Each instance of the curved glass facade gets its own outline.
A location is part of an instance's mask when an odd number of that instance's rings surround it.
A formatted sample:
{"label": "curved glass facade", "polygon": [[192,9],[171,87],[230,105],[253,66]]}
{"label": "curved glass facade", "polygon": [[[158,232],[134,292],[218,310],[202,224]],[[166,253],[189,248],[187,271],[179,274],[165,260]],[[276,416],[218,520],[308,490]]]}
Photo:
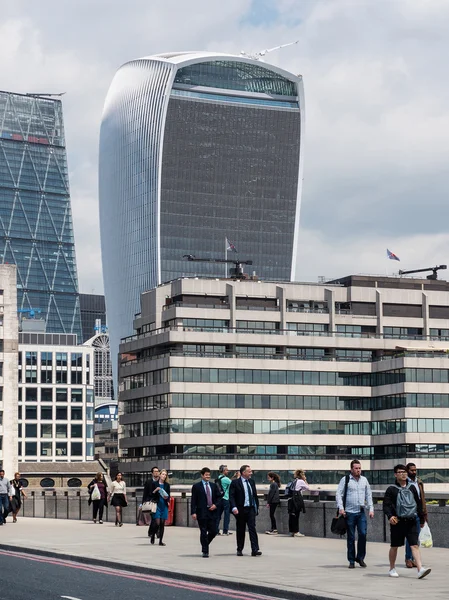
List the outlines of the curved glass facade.
{"label": "curved glass facade", "polygon": [[[140,309],[140,293],[170,279],[195,274],[223,277],[230,271],[223,265],[183,261],[184,253],[206,258],[224,258],[226,237],[234,242],[240,258],[253,260],[253,269],[262,279],[289,280],[296,254],[300,191],[301,141],[303,118],[301,78],[250,59],[201,55],[186,54],[144,58],[126,64],[117,72],[107,96],[101,129],[99,170],[100,220],[104,282],[112,354],[117,352],[119,339],[133,333],[133,317]],[[193,86],[202,86],[202,91],[186,89]]]}

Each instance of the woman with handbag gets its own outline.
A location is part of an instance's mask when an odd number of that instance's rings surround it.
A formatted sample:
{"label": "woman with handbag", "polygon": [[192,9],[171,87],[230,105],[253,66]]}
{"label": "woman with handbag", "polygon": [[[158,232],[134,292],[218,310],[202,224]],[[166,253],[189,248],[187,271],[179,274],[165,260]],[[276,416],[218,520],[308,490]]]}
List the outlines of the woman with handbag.
{"label": "woman with handbag", "polygon": [[310,489],[306,479],[305,471],[299,469],[295,471],[293,480],[287,487],[286,494],[289,499],[287,505],[289,517],[289,531],[291,537],[304,537],[304,534],[299,532],[299,521],[300,513],[305,511],[305,506],[301,491]]}
{"label": "woman with handbag", "polygon": [[13,480],[10,481],[11,489],[11,499],[10,504],[13,517],[13,523],[17,523],[17,515],[22,505],[22,501],[21,500],[22,496],[26,499],[26,495],[23,490],[23,486],[20,480],[20,473],[16,472]]}
{"label": "woman with handbag", "polygon": [[96,523],[98,514],[99,524],[103,524],[103,517],[104,507],[106,503],[107,495],[107,485],[102,472],[98,472],[93,480],[88,484],[89,500],[89,504],[93,503],[93,523]]}
{"label": "woman with handbag", "polygon": [[154,495],[157,499],[157,506],[156,511],[152,516],[150,539],[151,544],[155,544],[155,535],[157,534],[159,538],[159,546],[163,546],[167,545],[163,541],[165,522],[168,517],[168,506],[170,499],[170,485],[168,482],[168,473],[164,468],[160,473],[158,487],[155,488]]}
{"label": "woman with handbag", "polygon": [[116,513],[116,517],[115,526],[120,526],[121,528],[123,524],[122,519],[122,509],[128,505],[126,495],[126,485],[122,478],[122,473],[118,472],[112,484],[109,496],[110,504],[115,507]]}

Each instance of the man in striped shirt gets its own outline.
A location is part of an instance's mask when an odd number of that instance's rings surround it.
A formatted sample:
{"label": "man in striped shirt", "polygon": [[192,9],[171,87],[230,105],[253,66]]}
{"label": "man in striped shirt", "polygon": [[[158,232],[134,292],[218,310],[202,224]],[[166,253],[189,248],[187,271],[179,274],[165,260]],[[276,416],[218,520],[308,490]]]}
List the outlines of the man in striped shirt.
{"label": "man in striped shirt", "polygon": [[[350,570],[354,568],[356,561],[362,568],[367,566],[364,560],[366,553],[366,543],[367,529],[366,508],[368,508],[370,518],[374,518],[374,513],[371,489],[368,481],[365,477],[361,475],[361,465],[359,460],[355,459],[350,463],[350,473],[347,488],[346,501],[344,504],[344,493],[347,477],[346,476],[341,479],[337,490],[336,497],[339,513],[346,517],[347,525],[347,556]],[[356,528],[358,535],[357,554],[355,548],[355,536]]]}

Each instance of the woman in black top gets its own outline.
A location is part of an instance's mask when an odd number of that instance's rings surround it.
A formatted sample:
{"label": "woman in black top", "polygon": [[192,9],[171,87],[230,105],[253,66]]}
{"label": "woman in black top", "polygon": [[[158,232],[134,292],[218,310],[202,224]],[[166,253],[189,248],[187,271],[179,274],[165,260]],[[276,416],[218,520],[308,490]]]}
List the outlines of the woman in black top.
{"label": "woman in black top", "polygon": [[13,480],[10,481],[11,488],[12,494],[11,505],[11,509],[13,516],[13,523],[17,523],[17,515],[22,505],[21,499],[22,495],[26,499],[26,494],[24,493],[22,484],[20,480],[20,473],[16,472]]}
{"label": "woman in black top", "polygon": [[270,535],[274,535],[278,534],[276,521],[275,516],[275,512],[280,504],[279,488],[281,484],[280,478],[278,474],[273,472],[269,472],[267,476],[270,486],[267,499],[267,505],[270,510],[271,530],[264,532]]}
{"label": "woman in black top", "polygon": [[[93,505],[93,522],[96,523],[98,514],[100,524],[103,524],[103,513],[107,498],[107,485],[102,472],[98,472],[93,480],[88,484],[89,500],[89,504],[92,503]],[[95,488],[96,485],[101,498],[92,499],[92,494]]]}

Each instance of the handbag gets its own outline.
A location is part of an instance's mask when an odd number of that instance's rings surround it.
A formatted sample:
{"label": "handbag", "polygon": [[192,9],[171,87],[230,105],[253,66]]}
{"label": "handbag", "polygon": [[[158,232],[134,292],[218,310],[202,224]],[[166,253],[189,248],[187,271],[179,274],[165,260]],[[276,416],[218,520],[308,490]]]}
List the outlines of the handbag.
{"label": "handbag", "polygon": [[141,507],[142,512],[145,512],[156,513],[157,509],[157,503],[154,501],[147,501],[142,504],[142,509]]}
{"label": "handbag", "polygon": [[[339,514],[338,508],[336,515],[332,520],[331,525],[331,532],[342,537],[347,533],[347,522],[345,516]],[[349,475],[346,475],[345,479],[345,483],[343,499],[343,508],[345,508],[346,504],[347,493],[349,480]]]}

